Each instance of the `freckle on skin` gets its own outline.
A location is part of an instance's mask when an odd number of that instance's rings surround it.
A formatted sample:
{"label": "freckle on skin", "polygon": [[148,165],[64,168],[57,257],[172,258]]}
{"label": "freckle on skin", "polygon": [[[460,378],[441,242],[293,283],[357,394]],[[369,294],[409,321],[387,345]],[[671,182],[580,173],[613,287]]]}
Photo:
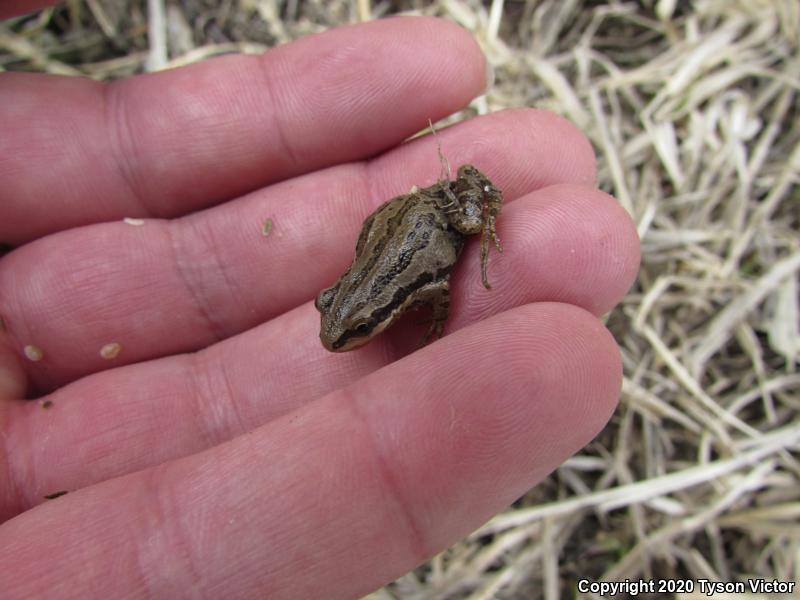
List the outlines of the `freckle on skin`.
{"label": "freckle on skin", "polygon": [[129,225],[136,226],[141,226],[145,224],[145,223],[144,219],[136,218],[129,218],[127,217],[123,219],[123,222]]}
{"label": "freckle on skin", "polygon": [[100,350],[100,355],[102,358],[110,360],[118,356],[121,350],[121,346],[118,342],[113,342],[103,346]]}
{"label": "freckle on skin", "polygon": [[35,363],[43,359],[44,354],[42,349],[34,345],[26,345],[24,348],[24,353],[27,358]]}

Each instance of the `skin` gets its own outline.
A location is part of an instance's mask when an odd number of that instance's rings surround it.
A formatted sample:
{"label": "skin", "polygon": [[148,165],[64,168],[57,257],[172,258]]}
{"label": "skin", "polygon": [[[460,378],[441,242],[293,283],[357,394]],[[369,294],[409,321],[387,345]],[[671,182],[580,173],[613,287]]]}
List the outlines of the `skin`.
{"label": "skin", "polygon": [[[0,586],[5,598],[58,597],[182,596],[244,598],[357,597],[397,577],[483,524],[582,447],[603,427],[616,405],[621,377],[619,350],[599,320],[628,290],[638,269],[638,242],[632,222],[614,200],[594,188],[594,159],[589,144],[571,124],[547,112],[524,109],[477,118],[440,132],[442,151],[453,164],[475,163],[504,191],[505,203],[497,227],[505,252],[491,261],[492,292],[481,286],[477,240],[471,238],[452,277],[451,313],[445,337],[417,351],[420,327],[397,325],[364,348],[339,356],[321,348],[313,297],[346,268],[363,218],[384,200],[437,178],[436,143],[427,137],[401,146],[402,139],[468,103],[484,86],[485,61],[469,35],[447,22],[409,17],[344,28],[274,49],[262,57],[230,57],[110,84],[40,75],[1,73],[0,83],[0,240],[17,246],[0,263],[0,516]],[[42,347],[44,359],[31,363],[21,352],[28,343]],[[122,344],[118,357],[104,360],[98,350],[112,341]],[[146,218],[143,227],[123,224],[126,215]],[[274,221],[269,237],[261,233],[266,218]],[[70,492],[52,501],[43,497],[62,490]]]}

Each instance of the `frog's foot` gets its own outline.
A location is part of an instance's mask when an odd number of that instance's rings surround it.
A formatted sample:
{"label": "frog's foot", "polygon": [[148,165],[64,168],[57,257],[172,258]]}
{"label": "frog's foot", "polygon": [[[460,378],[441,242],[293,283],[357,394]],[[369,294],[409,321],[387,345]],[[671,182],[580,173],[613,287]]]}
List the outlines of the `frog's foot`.
{"label": "frog's foot", "polygon": [[442,193],[448,202],[439,205],[439,208],[447,214],[455,214],[461,212],[462,206],[452,189],[451,189],[449,181],[441,181],[440,184]]}
{"label": "frog's foot", "polygon": [[425,345],[435,338],[441,338],[443,334],[444,324],[448,317],[449,311],[449,281],[445,279],[427,284],[417,292],[417,302],[431,306],[432,312],[430,324],[429,328],[422,340],[421,346]]}
{"label": "frog's foot", "polygon": [[433,320],[428,330],[422,339],[420,343],[420,347],[424,346],[431,342],[434,339],[440,339],[443,335],[444,321],[439,321]]}

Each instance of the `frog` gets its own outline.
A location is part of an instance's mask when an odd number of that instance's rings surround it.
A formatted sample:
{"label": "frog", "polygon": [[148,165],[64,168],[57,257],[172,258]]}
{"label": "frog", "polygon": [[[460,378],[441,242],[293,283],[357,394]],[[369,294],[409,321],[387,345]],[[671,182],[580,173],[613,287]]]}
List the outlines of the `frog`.
{"label": "frog", "polygon": [[441,336],[449,313],[450,275],[460,256],[468,236],[481,233],[480,259],[482,283],[486,289],[491,289],[487,274],[490,240],[501,253],[502,249],[496,230],[496,221],[502,207],[503,195],[486,175],[468,163],[458,168],[454,181],[444,176],[431,186],[420,189],[414,187],[409,193],[392,198],[380,206],[365,219],[358,238],[352,263],[333,285],[322,290],[315,299],[315,306],[321,315],[320,339],[324,348],[332,352],[343,352],[361,347],[394,323],[409,309],[425,305],[431,308],[431,321],[421,345]]}

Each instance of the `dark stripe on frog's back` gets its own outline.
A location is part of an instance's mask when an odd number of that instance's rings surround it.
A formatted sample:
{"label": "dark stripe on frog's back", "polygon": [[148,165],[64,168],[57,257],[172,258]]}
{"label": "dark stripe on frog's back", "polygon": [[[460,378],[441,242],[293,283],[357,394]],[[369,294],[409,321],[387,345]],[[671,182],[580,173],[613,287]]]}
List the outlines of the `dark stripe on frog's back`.
{"label": "dark stripe on frog's back", "polygon": [[371,213],[363,222],[361,231],[356,245],[355,256],[356,258],[363,251],[363,247],[366,243],[368,236],[372,229],[372,224],[376,216],[386,204],[384,204]]}
{"label": "dark stripe on frog's back", "polygon": [[[428,198],[419,200],[430,205],[430,210],[422,211],[414,223],[408,223],[409,230],[413,230],[418,222],[424,222],[423,231],[433,234],[424,238],[420,236],[415,239],[416,248],[407,248],[396,257],[397,262],[389,265],[372,262],[372,270],[362,275],[374,282],[368,293],[352,307],[353,313],[362,311],[367,306],[374,307],[368,319],[370,331],[403,304],[409,296],[424,285],[447,276],[451,270],[463,246],[464,236],[451,228],[442,219],[442,215],[434,199]],[[404,272],[415,263],[416,254],[425,252],[430,243],[440,243],[445,240],[447,247],[452,248],[454,255],[448,264],[437,265],[432,263],[428,269],[418,273],[414,271],[414,280],[404,282],[398,286],[390,284],[395,280],[403,276]],[[389,228],[390,232],[387,237],[393,237],[404,219],[400,218]],[[399,211],[397,216],[405,217],[407,210]],[[419,208],[419,203],[406,203],[414,207]],[[381,252],[386,249],[382,245]]]}
{"label": "dark stripe on frog's back", "polygon": [[[389,266],[383,265],[383,270],[376,264],[374,275],[367,298],[368,302],[373,303],[387,286],[403,274],[412,263],[416,253],[425,249],[430,242],[430,235],[427,239],[418,234],[414,227],[414,246],[408,246],[408,233],[403,243],[405,248],[397,252],[396,260]],[[424,213],[417,222],[425,222],[427,234],[435,225],[435,217],[430,213]]]}
{"label": "dark stripe on frog's back", "polygon": [[[406,301],[412,290],[416,290],[429,283],[435,280],[439,280],[449,274],[453,265],[440,269],[434,277],[429,273],[422,273],[413,284],[396,290],[390,302],[372,312],[367,322],[369,329],[366,335],[372,332],[378,324],[383,322],[392,312]],[[339,348],[345,345],[348,340],[357,335],[355,331],[347,331],[335,342],[334,347]]]}
{"label": "dark stripe on frog's back", "polygon": [[388,201],[378,207],[364,220],[356,245],[353,261],[339,280],[340,287],[343,281],[348,281],[347,288],[352,288],[359,284],[368,269],[364,269],[357,273],[353,272],[357,261],[367,243],[370,234],[373,230],[373,224],[376,216],[384,210],[392,201]]}
{"label": "dark stripe on frog's back", "polygon": [[[397,230],[402,224],[407,214],[421,203],[429,203],[435,208],[435,200],[424,195],[416,194],[413,201],[409,201],[409,195],[397,197],[381,206],[366,220],[364,229],[357,244],[357,256],[368,252],[370,258],[360,271],[351,275],[351,283],[361,282],[373,272],[379,260],[385,252],[386,248],[394,238]],[[374,222],[378,215],[386,212],[392,213],[385,221],[385,228],[379,232],[369,240],[370,234],[374,228]]]}
{"label": "dark stripe on frog's back", "polygon": [[[400,204],[407,206],[414,203],[402,203],[407,196],[400,196],[384,203],[375,209],[364,221],[356,245],[353,262],[340,280],[347,279],[349,283],[348,288],[356,287],[363,279],[373,268],[376,258],[382,252],[385,245],[378,243],[370,253],[373,258],[358,272],[354,272],[355,264],[359,257],[364,254],[364,248],[368,245],[370,236],[374,230],[374,222],[377,216],[386,210],[396,210],[396,206]],[[377,240],[388,240],[388,236],[379,235]],[[373,250],[379,249],[377,253]]]}

